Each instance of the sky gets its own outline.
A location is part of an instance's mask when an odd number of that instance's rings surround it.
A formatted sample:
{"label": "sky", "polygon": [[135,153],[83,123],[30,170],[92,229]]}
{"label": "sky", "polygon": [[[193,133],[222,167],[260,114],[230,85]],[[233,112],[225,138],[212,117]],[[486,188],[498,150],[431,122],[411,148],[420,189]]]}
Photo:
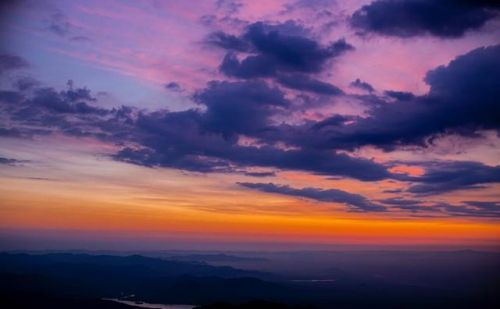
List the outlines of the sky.
{"label": "sky", "polygon": [[209,0],[205,1],[113,0],[105,1],[13,0],[0,3],[0,249],[169,249],[286,250],[316,248],[464,248],[500,250],[500,7],[495,1],[433,0],[307,0]]}

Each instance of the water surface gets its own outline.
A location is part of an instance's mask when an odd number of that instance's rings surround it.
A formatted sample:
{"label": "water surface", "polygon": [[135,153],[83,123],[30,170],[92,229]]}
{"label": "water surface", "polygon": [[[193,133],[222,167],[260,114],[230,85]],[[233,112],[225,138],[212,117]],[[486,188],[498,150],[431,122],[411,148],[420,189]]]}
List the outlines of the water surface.
{"label": "water surface", "polygon": [[154,309],[152,308],[161,309],[191,309],[195,307],[194,305],[174,304],[155,304],[142,302],[112,298],[105,298],[105,300],[113,301],[119,303],[137,307]]}

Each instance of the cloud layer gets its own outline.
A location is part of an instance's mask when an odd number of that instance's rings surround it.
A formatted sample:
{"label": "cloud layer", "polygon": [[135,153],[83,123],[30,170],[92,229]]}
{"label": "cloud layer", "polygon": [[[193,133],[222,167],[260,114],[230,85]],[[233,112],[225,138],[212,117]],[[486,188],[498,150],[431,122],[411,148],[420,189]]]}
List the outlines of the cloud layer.
{"label": "cloud layer", "polygon": [[351,17],[351,25],[363,32],[372,32],[380,34],[405,38],[426,35],[430,35],[445,38],[457,38],[465,35],[467,31],[477,30],[483,27],[486,22],[498,16],[499,4],[493,1],[466,1],[444,0],[440,1],[430,0],[377,0],[357,10]]}
{"label": "cloud layer", "polygon": [[354,211],[384,211],[386,207],[371,202],[361,195],[348,192],[336,189],[321,189],[309,187],[298,189],[283,185],[276,185],[272,183],[251,183],[243,182],[238,184],[244,187],[265,192],[283,194],[285,195],[302,197],[323,202],[328,202],[345,204]]}
{"label": "cloud layer", "polygon": [[[0,72],[1,76],[0,105],[1,116],[0,136],[12,138],[31,138],[41,135],[65,135],[95,139],[113,146],[111,159],[148,167],[177,169],[201,173],[233,173],[240,177],[270,177],[274,183],[238,182],[241,187],[260,191],[346,205],[350,211],[387,213],[397,209],[415,214],[497,217],[498,202],[471,199],[455,203],[438,200],[450,192],[487,189],[500,182],[500,166],[467,159],[443,156],[429,160],[401,160],[408,168],[420,168],[420,173],[395,172],[392,157],[395,151],[429,150],[439,138],[452,136],[477,140],[487,132],[500,133],[500,45],[475,47],[422,74],[429,91],[413,93],[396,85],[385,88],[376,82],[385,67],[411,67],[411,59],[398,60],[374,58],[373,79],[359,74],[360,53],[381,53],[379,44],[390,44],[390,40],[368,46],[357,35],[375,34],[403,38],[418,37],[423,40],[464,39],[468,33],[479,31],[498,16],[498,4],[488,1],[379,0],[351,11],[353,15],[340,17],[326,8],[312,18],[296,12],[314,6],[308,1],[290,6],[276,19],[243,18],[240,12],[247,6],[234,3],[217,7],[224,14],[195,20],[197,27],[204,27],[196,43],[200,53],[193,58],[185,57],[183,48],[173,51],[176,61],[164,67],[162,61],[149,61],[147,66],[176,72],[159,83],[163,94],[187,103],[176,109],[148,108],[104,103],[101,96],[84,87],[76,87],[70,80],[63,91],[23,74],[34,67],[27,60],[12,54],[0,54]],[[394,184],[398,187],[377,200],[334,188],[304,187],[277,184],[283,171],[355,183]],[[83,30],[70,15],[50,15],[48,31],[64,40]],[[134,54],[130,58],[146,61],[146,54],[122,48],[121,52]],[[189,72],[183,70],[194,58],[206,67],[193,66]],[[0,164],[13,166],[18,161],[1,157]],[[377,156],[363,155],[367,148],[382,152]],[[345,39],[338,33],[350,27]],[[192,15],[179,11],[183,18]]]}

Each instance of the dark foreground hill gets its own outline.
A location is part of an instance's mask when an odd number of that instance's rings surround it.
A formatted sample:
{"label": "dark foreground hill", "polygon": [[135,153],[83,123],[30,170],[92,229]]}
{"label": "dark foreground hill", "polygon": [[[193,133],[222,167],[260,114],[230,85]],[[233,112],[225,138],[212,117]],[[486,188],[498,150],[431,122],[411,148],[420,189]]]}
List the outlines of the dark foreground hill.
{"label": "dark foreground hill", "polygon": [[[297,306],[307,306],[312,305],[318,308],[492,308],[500,303],[494,295],[467,295],[443,288],[426,287],[396,283],[382,279],[338,273],[336,279],[331,281],[290,281],[266,273],[241,270],[229,267],[216,267],[201,263],[165,260],[140,256],[100,256],[81,254],[51,254],[37,255],[0,253],[0,308],[7,308],[128,308],[132,307],[106,301],[102,298],[124,298],[152,303],[200,305],[202,309],[264,308],[275,309],[302,308]],[[257,299],[265,301],[259,305],[250,301]]]}

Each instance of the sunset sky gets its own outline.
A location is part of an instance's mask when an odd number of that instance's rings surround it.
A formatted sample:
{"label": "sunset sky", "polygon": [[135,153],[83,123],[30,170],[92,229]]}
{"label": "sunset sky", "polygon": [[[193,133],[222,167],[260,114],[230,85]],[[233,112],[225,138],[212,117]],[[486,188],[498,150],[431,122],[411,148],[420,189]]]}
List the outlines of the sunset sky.
{"label": "sunset sky", "polygon": [[494,1],[364,0],[224,0],[202,1],[119,0],[101,1],[26,0],[1,2],[0,27],[0,249],[293,249],[342,247],[469,248],[500,249],[500,8]]}

